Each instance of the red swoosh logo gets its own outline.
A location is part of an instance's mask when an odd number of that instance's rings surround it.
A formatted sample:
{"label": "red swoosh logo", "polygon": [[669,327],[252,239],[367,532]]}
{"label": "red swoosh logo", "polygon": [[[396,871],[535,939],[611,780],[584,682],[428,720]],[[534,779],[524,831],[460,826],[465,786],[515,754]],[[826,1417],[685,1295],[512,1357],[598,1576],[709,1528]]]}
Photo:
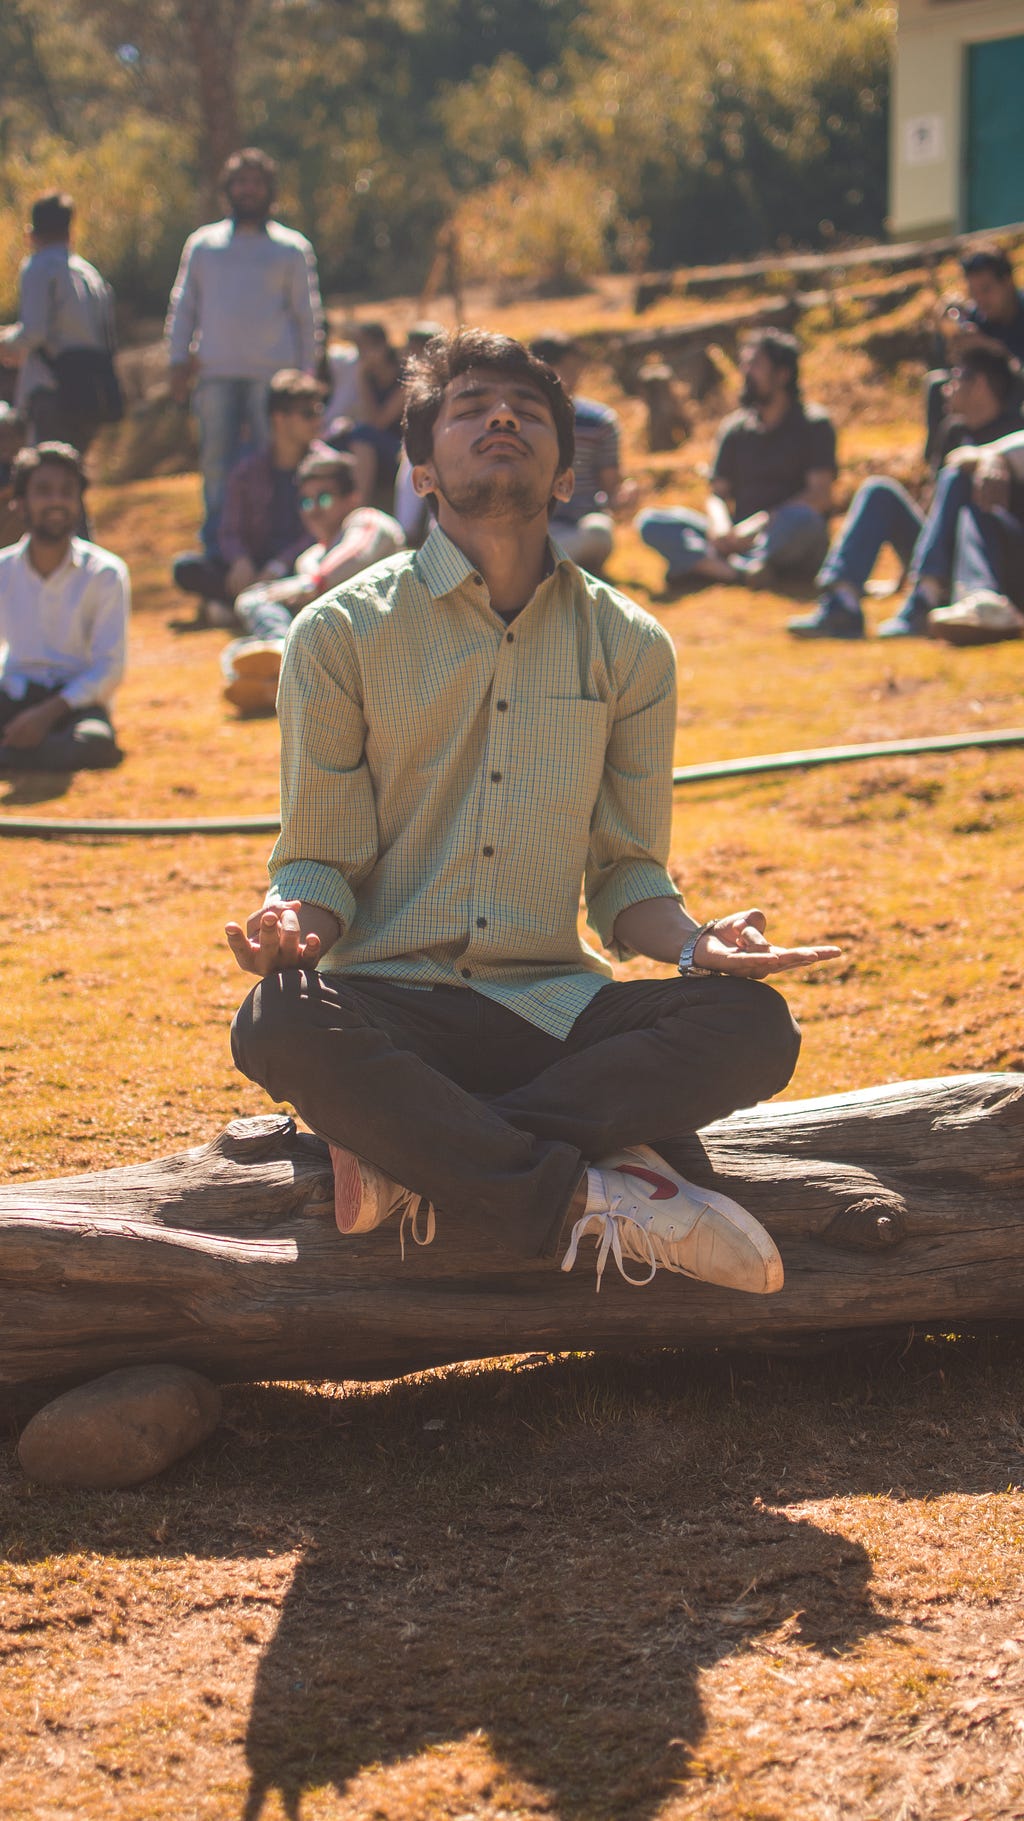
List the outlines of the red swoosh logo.
{"label": "red swoosh logo", "polygon": [[622,1165],[620,1171],[622,1175],[638,1177],[651,1186],[652,1192],[651,1199],[660,1200],[673,1198],[678,1192],[677,1185],[660,1175],[642,1166],[636,1165]]}

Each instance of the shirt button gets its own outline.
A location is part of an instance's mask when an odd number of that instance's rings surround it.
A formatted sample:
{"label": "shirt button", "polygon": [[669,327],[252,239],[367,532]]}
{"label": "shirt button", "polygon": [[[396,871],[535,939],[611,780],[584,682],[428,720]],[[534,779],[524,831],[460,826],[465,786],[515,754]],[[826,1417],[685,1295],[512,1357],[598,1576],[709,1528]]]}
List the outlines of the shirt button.
{"label": "shirt button", "polygon": [[471,581],[475,586],[483,586],[483,577],[478,573],[474,572],[471,576]]}
{"label": "shirt button", "polygon": [[468,968],[463,968],[460,970],[463,977],[468,979],[472,977],[472,971]]}
{"label": "shirt button", "polygon": [[506,635],[506,642],[510,643],[514,643],[514,633],[510,630]]}
{"label": "shirt button", "polygon": [[490,781],[493,783],[497,783],[501,781],[502,775],[499,771],[493,771],[490,775]]}
{"label": "shirt button", "polygon": [[476,926],[480,929],[485,929],[487,926],[487,919],[483,917],[478,917],[476,921]]}
{"label": "shirt button", "polygon": [[495,852],[494,846],[489,845],[485,845],[482,850],[483,855],[486,857],[493,857]]}
{"label": "shirt button", "polygon": [[507,700],[499,700],[496,704],[497,711],[506,711],[509,705]]}

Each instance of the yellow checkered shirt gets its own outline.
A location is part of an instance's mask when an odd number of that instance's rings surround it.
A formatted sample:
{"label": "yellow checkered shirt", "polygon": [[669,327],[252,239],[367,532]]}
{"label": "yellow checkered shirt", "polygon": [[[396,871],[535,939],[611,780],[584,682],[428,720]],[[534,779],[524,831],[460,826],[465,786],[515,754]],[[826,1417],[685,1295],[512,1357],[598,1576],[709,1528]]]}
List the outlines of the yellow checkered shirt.
{"label": "yellow checkered shirt", "polygon": [[582,879],[590,925],[609,948],[618,912],[637,901],[678,894],[667,872],[675,711],[674,651],[656,619],[550,547],[551,572],[509,626],[492,610],[486,585],[458,548],[436,528],[420,551],[387,559],[306,608],[292,625],[282,667],[278,704],[281,733],[281,833],[269,861],[275,895],[324,905],[339,918],[343,934],[321,961],[324,971],[383,977],[415,987],[454,986],[477,990],[560,1039],[611,974],[608,962],[579,938],[578,921]]}

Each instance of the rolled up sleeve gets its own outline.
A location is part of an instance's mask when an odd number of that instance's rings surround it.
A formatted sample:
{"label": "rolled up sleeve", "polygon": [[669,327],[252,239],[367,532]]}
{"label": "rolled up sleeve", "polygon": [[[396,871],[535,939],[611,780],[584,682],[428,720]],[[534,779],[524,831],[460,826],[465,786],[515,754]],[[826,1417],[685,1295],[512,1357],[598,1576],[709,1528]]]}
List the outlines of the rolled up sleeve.
{"label": "rolled up sleeve", "polygon": [[374,793],[365,755],[366,730],[358,671],[351,649],[349,622],[343,610],[331,603],[318,603],[301,613],[291,627],[284,655],[278,697],[278,714],[281,732],[281,833],[269,860],[273,889],[282,897],[316,903],[332,911],[346,931],[355,920],[357,890],[377,862],[379,837]]}
{"label": "rolled up sleeve", "polygon": [[602,783],[593,816],[585,885],[588,920],[607,949],[624,955],[613,934],[616,917],[630,905],[656,897],[682,898],[667,872],[672,810],[672,770],[676,716],[675,660],[671,641],[661,628],[652,624],[645,629],[645,641],[626,684],[619,693],[607,748]]}

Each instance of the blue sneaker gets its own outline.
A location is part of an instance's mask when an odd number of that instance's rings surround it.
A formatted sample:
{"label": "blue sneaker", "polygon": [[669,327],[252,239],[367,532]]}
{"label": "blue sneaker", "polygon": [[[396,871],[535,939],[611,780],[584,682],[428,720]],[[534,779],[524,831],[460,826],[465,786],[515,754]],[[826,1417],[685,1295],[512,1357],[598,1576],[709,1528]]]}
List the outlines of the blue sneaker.
{"label": "blue sneaker", "polygon": [[803,639],[826,638],[849,640],[862,639],[865,635],[864,615],[859,606],[854,607],[835,593],[826,593],[822,598],[817,609],[811,613],[788,620],[787,630],[792,636]]}
{"label": "blue sneaker", "polygon": [[882,622],[877,629],[877,637],[884,639],[915,637],[929,637],[928,621],[934,603],[915,589],[910,594],[897,614]]}

